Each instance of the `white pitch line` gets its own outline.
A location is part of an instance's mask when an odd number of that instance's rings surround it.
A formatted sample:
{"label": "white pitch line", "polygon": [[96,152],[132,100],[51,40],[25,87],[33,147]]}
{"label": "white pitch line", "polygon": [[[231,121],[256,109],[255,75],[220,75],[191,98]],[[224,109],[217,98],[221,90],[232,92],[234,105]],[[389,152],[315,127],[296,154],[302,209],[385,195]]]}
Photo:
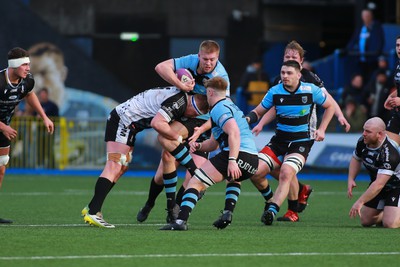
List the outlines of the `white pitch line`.
{"label": "white pitch line", "polygon": [[300,256],[371,256],[394,255],[400,255],[400,252],[342,252],[335,253],[305,252],[293,252],[291,253],[224,253],[220,254],[216,253],[211,254],[205,253],[207,254],[154,254],[132,255],[82,255],[60,256],[30,256],[0,257],[0,261],[21,260],[53,260],[86,259],[111,259],[124,258],[122,259],[131,258],[161,258],[184,257],[189,257],[187,258],[196,257],[265,257]]}
{"label": "white pitch line", "polygon": [[[88,225],[83,223],[81,224],[27,224],[29,225],[23,224],[6,224],[0,225],[0,229],[2,227],[91,227]],[[155,226],[163,226],[166,224],[151,224],[145,223],[147,224],[113,224],[116,226],[129,226],[136,227]]]}

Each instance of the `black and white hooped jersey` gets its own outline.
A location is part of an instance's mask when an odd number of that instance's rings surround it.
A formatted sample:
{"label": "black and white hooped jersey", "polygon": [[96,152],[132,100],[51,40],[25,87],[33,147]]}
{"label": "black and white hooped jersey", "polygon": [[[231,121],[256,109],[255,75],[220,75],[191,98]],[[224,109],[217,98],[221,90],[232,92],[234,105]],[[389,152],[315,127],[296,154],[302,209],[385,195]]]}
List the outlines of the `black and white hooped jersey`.
{"label": "black and white hooped jersey", "polygon": [[354,158],[362,162],[365,167],[370,175],[371,183],[375,181],[378,174],[390,175],[391,177],[385,186],[387,188],[400,188],[400,155],[398,150],[399,148],[397,144],[394,141],[387,137],[379,148],[370,148],[364,143],[363,136],[358,140],[356,148],[353,154]]}
{"label": "black and white hooped jersey", "polygon": [[166,120],[170,122],[178,118],[182,117],[186,110],[187,106],[187,94],[175,87],[163,87],[161,88],[155,88],[147,90],[136,95],[123,103],[122,103],[115,108],[121,120],[125,126],[133,125],[137,130],[141,130],[151,128],[150,123],[154,116],[159,112],[163,115]]}
{"label": "black and white hooped jersey", "polygon": [[0,121],[8,125],[10,124],[13,113],[14,115],[15,108],[28,93],[31,92],[34,86],[34,80],[32,74],[28,74],[26,78],[22,79],[18,84],[13,84],[9,81],[7,68],[0,71]]}

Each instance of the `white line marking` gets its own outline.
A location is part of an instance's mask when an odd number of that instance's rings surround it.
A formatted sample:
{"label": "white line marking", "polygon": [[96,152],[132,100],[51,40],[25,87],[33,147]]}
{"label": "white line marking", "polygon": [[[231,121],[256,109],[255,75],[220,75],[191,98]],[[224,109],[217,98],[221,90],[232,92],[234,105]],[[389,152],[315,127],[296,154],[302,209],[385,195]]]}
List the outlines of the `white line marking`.
{"label": "white line marking", "polygon": [[31,256],[23,257],[25,256],[5,257],[0,257],[0,260],[4,261],[11,260],[40,260],[81,259],[95,259],[130,258],[160,258],[183,257],[249,257],[270,257],[293,256],[361,256],[400,255],[400,252],[351,252],[335,253],[305,252],[307,253],[299,252],[294,252],[290,253],[232,253],[216,254],[218,253],[210,254],[154,254],[132,255],[82,255],[60,256]]}
{"label": "white line marking", "polygon": [[[32,224],[28,225],[24,224],[1,224],[0,227],[91,227],[87,224],[81,223],[83,224]],[[153,226],[163,226],[166,224],[152,224],[144,223],[146,224],[141,224],[137,223],[139,224],[113,224],[116,226],[130,226],[134,227]]]}

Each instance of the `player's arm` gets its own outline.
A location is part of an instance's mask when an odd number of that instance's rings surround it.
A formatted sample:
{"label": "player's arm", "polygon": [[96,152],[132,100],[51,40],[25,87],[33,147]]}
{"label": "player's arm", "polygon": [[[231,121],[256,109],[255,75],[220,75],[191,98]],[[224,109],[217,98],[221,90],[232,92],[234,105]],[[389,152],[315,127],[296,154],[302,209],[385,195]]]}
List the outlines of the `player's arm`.
{"label": "player's arm", "polygon": [[169,123],[170,121],[166,119],[164,115],[162,113],[158,112],[157,113],[154,117],[151,122],[151,127],[155,130],[166,139],[177,141],[180,143],[182,142],[182,136],[174,130],[171,127]]}
{"label": "player's arm", "polygon": [[257,136],[262,130],[264,126],[272,122],[276,117],[276,111],[275,107],[273,107],[264,114],[258,124],[252,129],[252,133],[253,133]]}
{"label": "player's arm", "polygon": [[238,154],[239,156],[240,146],[240,131],[235,119],[231,118],[231,119],[227,120],[222,129],[228,135],[229,153],[229,160],[227,174],[228,177],[234,180],[238,179],[242,174],[237,162]]}
{"label": "player's arm", "polygon": [[348,122],[344,116],[344,115],[340,107],[334,98],[330,95],[328,91],[324,88],[325,89],[324,91],[326,94],[328,98],[330,98],[334,106],[335,112],[336,113],[334,113],[337,118],[339,122],[344,128],[346,132],[349,132],[351,126]]}
{"label": "player's arm", "polygon": [[348,176],[348,187],[347,192],[348,198],[352,198],[353,194],[352,193],[353,188],[357,186],[355,181],[357,176],[361,169],[361,161],[357,159],[353,156],[351,160],[349,165]]}
{"label": "player's arm", "polygon": [[315,134],[315,140],[318,141],[323,141],[325,137],[325,133],[330,121],[332,118],[335,112],[335,110],[333,102],[331,98],[326,97],[326,99],[322,106],[325,110],[323,114],[321,122]]}
{"label": "player's arm", "polygon": [[203,142],[202,143],[192,142],[190,144],[190,148],[191,146],[190,152],[192,153],[196,151],[209,152],[216,150],[218,147],[219,146],[217,140],[216,141],[213,135],[211,135],[211,137]]}
{"label": "player's arm", "polygon": [[199,127],[195,127],[194,130],[193,134],[189,139],[189,143],[197,142],[196,141],[200,135],[207,131],[211,129],[212,125],[211,120],[211,118],[204,123],[200,126]]}
{"label": "player's arm", "polygon": [[249,124],[251,124],[257,122],[269,109],[264,108],[261,103],[260,104],[246,115],[246,119]]}
{"label": "player's arm", "polygon": [[367,202],[371,200],[378,195],[378,194],[389,180],[392,176],[387,174],[377,172],[379,173],[378,174],[376,179],[360,197],[354,204],[350,210],[349,215],[352,219],[353,218],[357,216],[361,216],[361,209],[363,205]]}
{"label": "player's arm", "polygon": [[25,98],[27,102],[38,114],[43,120],[44,124],[47,129],[48,133],[51,133],[51,135],[54,131],[54,125],[52,121],[48,118],[43,109],[35,93],[31,91],[25,97]]}
{"label": "player's arm", "polygon": [[172,85],[175,86],[181,90],[187,92],[192,91],[194,87],[194,81],[193,81],[189,83],[182,83],[177,77],[175,73],[174,65],[174,61],[173,59],[169,59],[167,60],[162,62],[156,65],[155,70],[160,76],[162,78],[167,82]]}
{"label": "player's arm", "polygon": [[5,124],[4,123],[0,121],[0,132],[2,132],[5,137],[9,140],[11,140],[15,138],[17,136],[18,132],[10,126]]}
{"label": "player's arm", "polygon": [[387,98],[385,101],[384,105],[385,109],[392,110],[395,106],[396,108],[396,99],[398,98],[397,95],[397,90],[394,90]]}

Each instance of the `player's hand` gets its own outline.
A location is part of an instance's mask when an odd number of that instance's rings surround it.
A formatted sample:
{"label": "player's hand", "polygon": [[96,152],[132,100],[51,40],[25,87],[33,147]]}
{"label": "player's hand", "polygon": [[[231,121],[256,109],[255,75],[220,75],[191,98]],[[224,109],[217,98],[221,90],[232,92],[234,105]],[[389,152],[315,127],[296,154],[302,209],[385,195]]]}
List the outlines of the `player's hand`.
{"label": "player's hand", "polygon": [[201,128],[199,127],[195,127],[194,130],[193,135],[190,137],[189,137],[188,141],[189,139],[189,144],[190,144],[197,141],[197,140],[202,133]]}
{"label": "player's hand", "polygon": [[350,210],[349,215],[350,218],[356,218],[358,214],[359,217],[361,217],[361,209],[363,204],[358,201],[356,201]]}
{"label": "player's hand", "polygon": [[18,132],[10,126],[9,125],[5,125],[5,126],[2,131],[3,135],[9,140],[11,140],[17,137]]}
{"label": "player's hand", "polygon": [[200,143],[195,142],[191,142],[190,144],[189,142],[190,150],[189,148],[191,154],[192,153],[193,153],[201,148],[202,144]]}
{"label": "player's hand", "polygon": [[43,119],[44,124],[47,129],[47,132],[51,134],[55,133],[54,132],[54,123],[47,117]]}
{"label": "player's hand", "polygon": [[348,122],[344,116],[340,116],[339,118],[338,116],[338,120],[341,126],[343,126],[346,132],[350,132],[349,131],[351,127],[351,126]]}
{"label": "player's hand", "polygon": [[242,174],[240,169],[236,161],[230,160],[229,159],[228,168],[228,174],[227,172],[228,178],[229,176],[231,180],[229,181],[234,181],[240,178]]}
{"label": "player's hand", "polygon": [[353,195],[352,193],[353,189],[353,188],[357,187],[356,183],[353,179],[352,181],[349,181],[348,184],[347,194],[349,199],[351,199]]}
{"label": "player's hand", "polygon": [[181,86],[179,87],[182,91],[189,92],[193,90],[195,85],[195,80],[193,79],[188,81],[187,81],[183,83],[181,81]]}
{"label": "player's hand", "polygon": [[264,127],[259,124],[258,124],[252,129],[252,133],[256,136],[258,136],[261,131],[262,131],[263,128]]}
{"label": "player's hand", "polygon": [[319,129],[317,131],[316,129],[315,136],[315,141],[323,141],[325,138],[325,131],[323,131]]}

